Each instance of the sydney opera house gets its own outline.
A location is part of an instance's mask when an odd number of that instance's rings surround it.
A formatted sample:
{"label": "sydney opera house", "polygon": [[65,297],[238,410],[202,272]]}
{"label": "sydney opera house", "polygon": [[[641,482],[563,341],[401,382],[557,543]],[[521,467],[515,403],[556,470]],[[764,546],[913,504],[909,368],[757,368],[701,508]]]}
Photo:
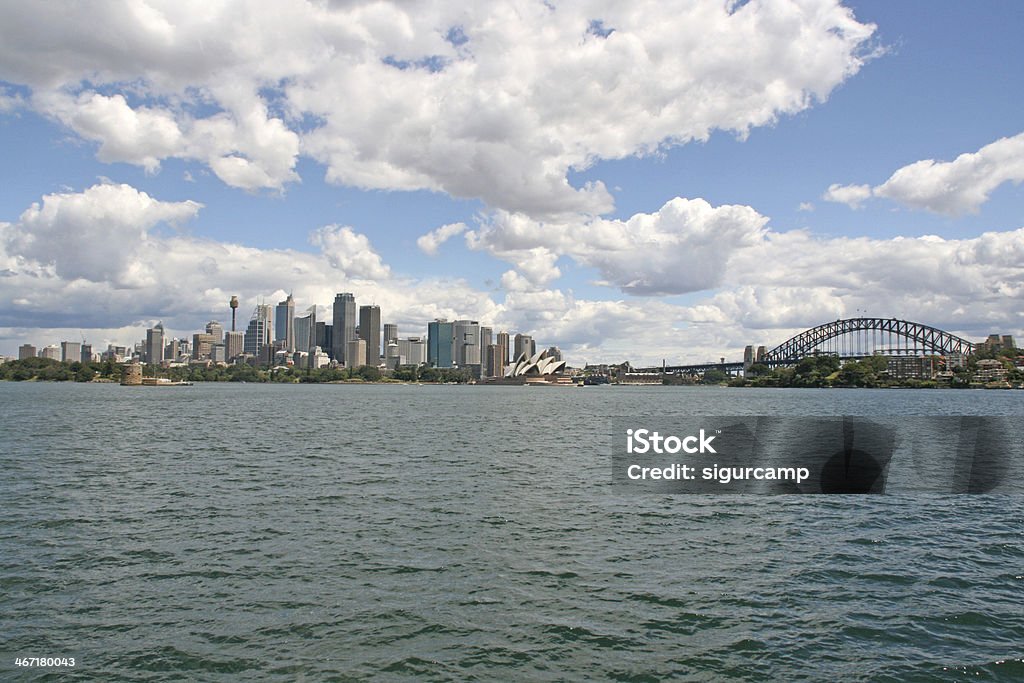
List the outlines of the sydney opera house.
{"label": "sydney opera house", "polygon": [[543,350],[530,357],[522,353],[506,371],[503,377],[485,379],[482,383],[505,385],[531,385],[542,386],[573,385],[573,379],[565,373],[566,364],[565,360],[558,360],[548,355],[548,350]]}

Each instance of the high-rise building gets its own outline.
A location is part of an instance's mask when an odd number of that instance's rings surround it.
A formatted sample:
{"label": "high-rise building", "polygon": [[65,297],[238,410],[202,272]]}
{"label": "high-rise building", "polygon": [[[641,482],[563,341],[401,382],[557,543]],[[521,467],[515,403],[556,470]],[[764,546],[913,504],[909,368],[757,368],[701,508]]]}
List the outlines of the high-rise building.
{"label": "high-rise building", "polygon": [[438,319],[433,322],[428,323],[427,361],[431,366],[441,368],[452,368],[453,360],[454,334],[454,325],[444,319]]}
{"label": "high-rise building", "polygon": [[219,363],[223,363],[227,361],[226,346],[222,343],[216,343],[211,348],[210,359],[215,362]]}
{"label": "high-rise building", "polygon": [[380,364],[381,352],[381,327],[380,308],[376,305],[364,305],[359,308],[359,322],[360,338],[366,342],[365,359],[359,363],[376,367]]}
{"label": "high-rise building", "polygon": [[493,336],[493,331],[491,327],[487,326],[481,326],[479,329],[479,344],[481,365],[486,365],[487,360],[486,356],[488,347],[494,343]]}
{"label": "high-rise building", "polygon": [[164,345],[164,329],[162,323],[159,323],[155,326],[147,330],[146,340],[143,353],[145,362],[152,365],[159,365],[163,359]]}
{"label": "high-rise building", "polygon": [[62,341],[61,344],[61,361],[69,363],[80,362],[81,358],[81,342]]}
{"label": "high-rise building", "polygon": [[192,348],[192,359],[206,359],[212,357],[212,349],[214,345],[218,343],[215,335],[207,333],[197,333],[193,335]]}
{"label": "high-rise building", "polygon": [[393,342],[397,342],[398,336],[398,328],[397,324],[387,323],[383,325],[383,346],[386,347]]}
{"label": "high-rise building", "polygon": [[221,344],[224,340],[224,329],[222,324],[216,321],[210,321],[205,325],[205,330],[207,334],[213,335],[215,344]]}
{"label": "high-rise building", "polygon": [[335,361],[345,364],[348,343],[356,338],[355,331],[357,310],[354,295],[350,293],[338,293],[335,298],[333,306],[333,324],[331,346],[332,356]]}
{"label": "high-rise building", "polygon": [[294,316],[295,310],[294,299],[290,293],[285,300],[278,303],[275,318],[275,334],[274,341],[278,342],[278,346],[289,352],[293,352],[296,346],[294,327]]}
{"label": "high-rise building", "polygon": [[49,345],[39,351],[40,357],[60,361],[61,359],[61,348],[56,345]]}
{"label": "high-rise building", "polygon": [[502,347],[496,344],[491,344],[486,347],[485,377],[500,377],[504,375],[505,366],[502,356],[503,351]]}
{"label": "high-rise building", "polygon": [[229,361],[240,355],[244,352],[244,343],[245,333],[241,331],[232,331],[225,334],[225,349],[227,360]]}
{"label": "high-rise building", "polygon": [[534,355],[533,346],[534,342],[530,335],[522,334],[516,334],[514,338],[514,358],[517,359],[524,354],[528,357],[532,357]]}
{"label": "high-rise building", "polygon": [[308,307],[305,316],[295,317],[293,323],[295,338],[295,349],[301,352],[310,353],[316,345],[316,341],[315,336],[317,324],[316,319],[316,305]]}
{"label": "high-rise building", "polygon": [[354,339],[348,342],[346,352],[346,356],[350,361],[346,367],[357,367],[365,364],[358,361],[360,358],[365,359],[367,355],[367,346],[365,340],[361,339]]}
{"label": "high-rise building", "polygon": [[397,341],[399,355],[404,359],[403,364],[418,366],[426,362],[428,357],[427,350],[427,344],[422,337],[410,337],[406,339],[401,339]]}
{"label": "high-rise building", "polygon": [[18,356],[19,360],[24,360],[28,358],[35,358],[38,352],[37,349],[34,345],[28,344],[24,344],[19,347],[19,354]]}
{"label": "high-rise building", "polygon": [[385,359],[385,367],[389,370],[395,370],[401,365],[407,364],[405,357],[401,356],[399,346],[396,341],[392,341],[391,343],[386,345],[384,357]]}
{"label": "high-rise building", "polygon": [[81,349],[81,362],[86,363],[92,362],[93,358],[93,352],[92,345],[87,343],[83,343]]}
{"label": "high-rise building", "polygon": [[563,359],[561,350],[556,346],[550,346],[547,351],[547,357],[552,358],[556,362],[562,361]]}
{"label": "high-rise building", "polygon": [[454,343],[454,363],[461,367],[480,365],[481,358],[480,349],[480,329],[478,321],[464,320],[458,320],[453,323]]}
{"label": "high-rise building", "polygon": [[315,337],[315,346],[319,348],[330,356],[333,348],[333,325],[325,322],[317,322],[315,325],[316,332]]}
{"label": "high-rise building", "polygon": [[272,314],[270,305],[258,304],[254,310],[245,333],[244,342],[244,352],[259,357],[263,347],[271,345],[271,318]]}
{"label": "high-rise building", "polygon": [[178,339],[172,339],[167,341],[164,348],[164,359],[174,361],[178,360],[181,344]]}
{"label": "high-rise building", "polygon": [[509,366],[509,360],[510,340],[508,332],[502,331],[497,334],[496,343],[501,349],[502,364],[505,366]]}

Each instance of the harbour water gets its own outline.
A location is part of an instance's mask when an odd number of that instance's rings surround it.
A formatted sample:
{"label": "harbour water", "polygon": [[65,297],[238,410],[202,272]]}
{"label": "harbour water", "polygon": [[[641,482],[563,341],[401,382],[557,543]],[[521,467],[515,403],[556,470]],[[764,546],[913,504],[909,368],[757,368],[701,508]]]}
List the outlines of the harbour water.
{"label": "harbour water", "polygon": [[[606,444],[612,418],[684,415],[1024,415],[1024,392],[606,387],[543,389],[512,387],[198,384],[194,387],[153,391],[101,385],[0,382],[0,680],[289,681],[354,680],[861,680],[1018,680],[1024,677],[1024,497],[999,495],[767,496],[629,496],[612,486]],[[56,669],[14,666],[17,657],[76,657],[76,667]]]}

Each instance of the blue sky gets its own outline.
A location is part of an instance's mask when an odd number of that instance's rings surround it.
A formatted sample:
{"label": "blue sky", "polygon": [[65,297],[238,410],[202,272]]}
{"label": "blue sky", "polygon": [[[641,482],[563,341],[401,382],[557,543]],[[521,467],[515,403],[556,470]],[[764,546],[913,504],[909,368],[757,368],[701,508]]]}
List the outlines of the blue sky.
{"label": "blue sky", "polygon": [[[351,4],[321,10],[296,0],[269,10],[257,3],[227,3],[218,11],[155,3],[103,6],[82,16],[27,4],[0,8],[0,235],[1,281],[0,354],[86,335],[97,345],[134,342],[157,319],[182,336],[226,312],[224,293],[240,295],[244,309],[294,290],[300,307],[329,304],[335,291],[355,291],[360,303],[376,302],[404,334],[419,334],[434,316],[466,317],[562,346],[572,359],[688,362],[738,354],[746,343],[774,345],[800,329],[862,310],[935,324],[973,338],[992,332],[1021,334],[1024,178],[1024,51],[1018,46],[1024,8],[1017,2],[748,2],[726,11],[722,2],[635,5],[633,13],[606,2],[549,8],[529,1],[469,10],[439,1],[415,7]],[[462,223],[432,250],[421,238],[443,226]],[[595,18],[614,31],[603,37],[586,33]],[[443,38],[454,25],[468,38],[455,46]],[[395,66],[429,58],[433,69]]]}

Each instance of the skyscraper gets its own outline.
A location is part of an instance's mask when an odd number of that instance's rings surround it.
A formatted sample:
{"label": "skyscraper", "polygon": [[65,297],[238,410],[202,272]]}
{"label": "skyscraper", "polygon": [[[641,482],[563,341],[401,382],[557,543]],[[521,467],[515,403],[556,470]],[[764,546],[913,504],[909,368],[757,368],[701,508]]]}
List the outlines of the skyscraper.
{"label": "skyscraper", "polygon": [[502,365],[507,366],[509,363],[509,358],[510,340],[508,332],[502,331],[497,334],[496,344],[501,348],[501,353]]}
{"label": "skyscraper", "polygon": [[534,354],[533,349],[533,340],[530,335],[522,334],[516,334],[514,338],[514,358],[518,359],[521,355],[525,354],[528,358]]}
{"label": "skyscraper", "polygon": [[244,352],[258,357],[263,347],[271,344],[271,306],[259,303],[254,310],[244,335]]}
{"label": "skyscraper", "polygon": [[316,345],[315,340],[316,328],[317,324],[316,319],[316,305],[309,307],[304,316],[294,318],[295,349],[299,351],[309,353]]}
{"label": "skyscraper", "polygon": [[19,360],[23,360],[28,358],[32,358],[36,357],[37,353],[37,349],[34,345],[28,344],[24,344],[19,347]]}
{"label": "skyscraper", "polygon": [[232,331],[225,334],[226,359],[229,361],[238,356],[244,352],[244,343],[245,333],[241,331]]}
{"label": "skyscraper", "polygon": [[482,366],[486,366],[487,362],[487,348],[493,344],[493,332],[491,327],[487,326],[483,326],[479,328],[479,339],[480,359]]}
{"label": "skyscraper", "polygon": [[346,358],[350,359],[346,367],[357,367],[364,364],[357,359],[361,358],[365,359],[367,355],[366,347],[367,347],[365,340],[361,339],[353,339],[347,343]]}
{"label": "skyscraper", "polygon": [[364,305],[359,308],[359,322],[360,338],[366,342],[365,358],[357,363],[376,367],[380,364],[381,350],[381,327],[380,308],[376,305]]}
{"label": "skyscraper", "polygon": [[383,345],[385,348],[393,342],[396,342],[398,338],[398,328],[397,324],[388,323],[383,325]]}
{"label": "skyscraper", "polygon": [[224,329],[222,324],[216,321],[210,321],[205,325],[205,330],[207,334],[213,335],[215,344],[223,343],[224,339]]}
{"label": "skyscraper", "polygon": [[475,365],[480,365],[481,358],[480,349],[480,329],[478,321],[464,320],[458,320],[453,323],[454,341],[454,362],[460,367]]}
{"label": "skyscraper", "polygon": [[63,341],[61,344],[61,358],[62,362],[72,363],[81,361],[81,346],[80,342]]}
{"label": "skyscraper", "polygon": [[333,306],[333,324],[331,346],[333,359],[341,363],[346,364],[347,343],[355,339],[356,314],[356,303],[353,293],[338,293],[335,298]]}
{"label": "skyscraper", "polygon": [[505,365],[502,358],[503,349],[497,344],[491,344],[486,347],[486,351],[485,376],[492,377],[500,377],[504,375],[504,371]]}
{"label": "skyscraper", "polygon": [[163,360],[164,346],[164,329],[162,323],[159,323],[155,326],[147,330],[146,342],[144,347],[145,361],[147,364],[158,365]]}
{"label": "skyscraper", "polygon": [[277,346],[289,352],[295,351],[296,345],[294,327],[294,315],[295,311],[294,300],[290,292],[287,298],[277,304],[275,319],[275,336],[274,341],[278,342]]}
{"label": "skyscraper", "polygon": [[448,322],[444,319],[438,319],[433,322],[428,323],[427,361],[431,366],[441,368],[452,368],[454,339],[453,323]]}

